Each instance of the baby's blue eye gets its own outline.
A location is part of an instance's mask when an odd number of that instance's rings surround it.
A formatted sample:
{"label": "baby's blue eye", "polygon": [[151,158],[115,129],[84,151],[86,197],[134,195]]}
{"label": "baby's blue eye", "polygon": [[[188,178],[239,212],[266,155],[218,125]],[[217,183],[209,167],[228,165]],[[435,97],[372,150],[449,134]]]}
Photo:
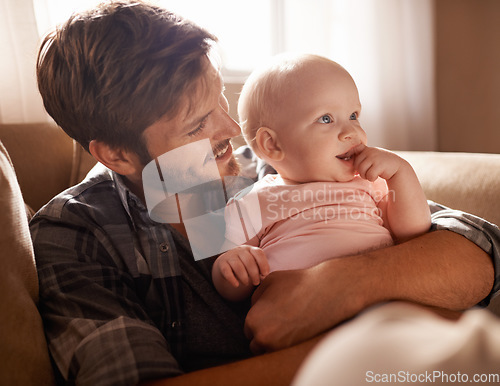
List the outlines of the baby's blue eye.
{"label": "baby's blue eye", "polygon": [[352,113],[350,116],[350,120],[357,120],[357,113]]}
{"label": "baby's blue eye", "polygon": [[324,115],[317,120],[318,123],[322,123],[327,124],[332,123],[333,120],[332,119],[329,115]]}

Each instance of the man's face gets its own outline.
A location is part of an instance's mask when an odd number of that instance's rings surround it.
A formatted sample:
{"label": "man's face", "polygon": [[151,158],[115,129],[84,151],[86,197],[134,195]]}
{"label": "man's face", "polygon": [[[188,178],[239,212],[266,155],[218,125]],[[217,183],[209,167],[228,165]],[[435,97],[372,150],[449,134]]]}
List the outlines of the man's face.
{"label": "man's face", "polygon": [[239,166],[234,158],[230,139],[240,134],[240,126],[228,115],[229,105],[224,95],[223,83],[219,72],[207,58],[206,63],[206,72],[199,80],[194,95],[190,98],[185,97],[179,113],[173,118],[164,117],[149,127],[143,133],[149,153],[152,158],[156,158],[176,148],[204,139],[209,139],[218,169],[221,176],[237,175],[239,171]]}

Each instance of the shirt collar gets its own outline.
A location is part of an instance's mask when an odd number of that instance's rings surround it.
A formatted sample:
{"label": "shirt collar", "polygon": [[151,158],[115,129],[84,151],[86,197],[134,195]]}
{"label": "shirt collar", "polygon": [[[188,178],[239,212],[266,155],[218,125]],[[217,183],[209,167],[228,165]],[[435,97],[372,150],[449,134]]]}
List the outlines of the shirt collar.
{"label": "shirt collar", "polygon": [[127,187],[122,176],[112,170],[108,169],[111,176],[115,184],[117,193],[118,193],[120,200],[132,223],[134,223],[134,217],[132,214],[132,207],[136,210],[143,211],[147,211],[144,205],[140,199]]}

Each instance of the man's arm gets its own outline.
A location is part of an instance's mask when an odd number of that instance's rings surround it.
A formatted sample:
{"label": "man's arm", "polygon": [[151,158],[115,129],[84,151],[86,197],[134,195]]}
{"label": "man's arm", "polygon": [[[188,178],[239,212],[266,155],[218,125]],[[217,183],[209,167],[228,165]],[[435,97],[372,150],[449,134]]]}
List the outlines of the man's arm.
{"label": "man's arm", "polygon": [[295,346],[281,350],[257,356],[244,360],[225,365],[192,372],[177,377],[142,383],[141,386],[179,386],[186,385],[209,386],[216,385],[220,386],[231,385],[245,386],[266,385],[271,385],[275,386],[284,385],[289,385],[305,358],[323,336],[321,335]]}
{"label": "man's arm", "polygon": [[245,330],[251,341],[251,347],[254,352],[271,351],[291,346],[317,335],[354,316],[367,307],[376,303],[393,300],[405,300],[429,306],[457,310],[465,309],[476,304],[490,293],[494,279],[494,270],[490,256],[474,244],[456,233],[445,231],[435,231],[390,248],[371,251],[361,255],[329,260],[315,267],[303,270],[274,272],[267,277],[253,295],[253,306],[247,316]]}
{"label": "man's arm", "polygon": [[[252,338],[252,345],[255,351],[273,350],[291,345],[302,340],[306,341],[294,346],[226,365],[198,371],[172,378],[143,383],[148,386],[203,385],[257,385],[262,384],[289,385],[303,361],[323,335],[310,339],[321,330],[325,331],[342,321],[355,315],[366,306],[380,301],[389,300],[399,294],[401,298],[428,305],[460,310],[475,304],[489,293],[493,279],[493,271],[490,257],[474,244],[454,232],[439,231],[430,233],[406,243],[383,250],[374,251],[369,254],[326,262],[317,267],[305,270],[275,272],[270,275],[259,288],[254,299],[255,303],[247,319],[247,328]],[[457,315],[445,312],[444,316],[452,318]],[[352,264],[332,264],[336,262],[347,263],[351,260]],[[309,285],[315,291],[307,291]],[[461,277],[452,277],[458,272]],[[443,249],[450,253],[439,253]],[[454,259],[454,264],[447,258]],[[360,267],[359,273],[354,271]]]}

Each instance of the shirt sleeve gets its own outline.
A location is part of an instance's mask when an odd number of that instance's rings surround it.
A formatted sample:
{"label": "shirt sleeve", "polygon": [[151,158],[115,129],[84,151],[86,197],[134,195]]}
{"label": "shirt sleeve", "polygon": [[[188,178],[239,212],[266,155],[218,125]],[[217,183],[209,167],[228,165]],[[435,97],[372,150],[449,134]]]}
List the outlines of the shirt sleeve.
{"label": "shirt sleeve", "polygon": [[137,292],[137,286],[126,267],[109,253],[110,248],[102,234],[75,225],[77,221],[71,223],[36,217],[31,225],[40,285],[40,311],[43,317],[50,351],[62,377],[71,383],[99,385],[135,384],[143,380],[179,375],[181,371],[163,335],[149,318],[146,308]]}
{"label": "shirt sleeve", "polygon": [[495,278],[492,290],[488,297],[477,305],[484,307],[488,305],[492,297],[500,288],[500,230],[498,226],[474,215],[457,210],[451,209],[431,201],[428,202],[431,210],[432,230],[450,230],[463,236],[474,243],[491,256],[493,262],[495,273]]}

